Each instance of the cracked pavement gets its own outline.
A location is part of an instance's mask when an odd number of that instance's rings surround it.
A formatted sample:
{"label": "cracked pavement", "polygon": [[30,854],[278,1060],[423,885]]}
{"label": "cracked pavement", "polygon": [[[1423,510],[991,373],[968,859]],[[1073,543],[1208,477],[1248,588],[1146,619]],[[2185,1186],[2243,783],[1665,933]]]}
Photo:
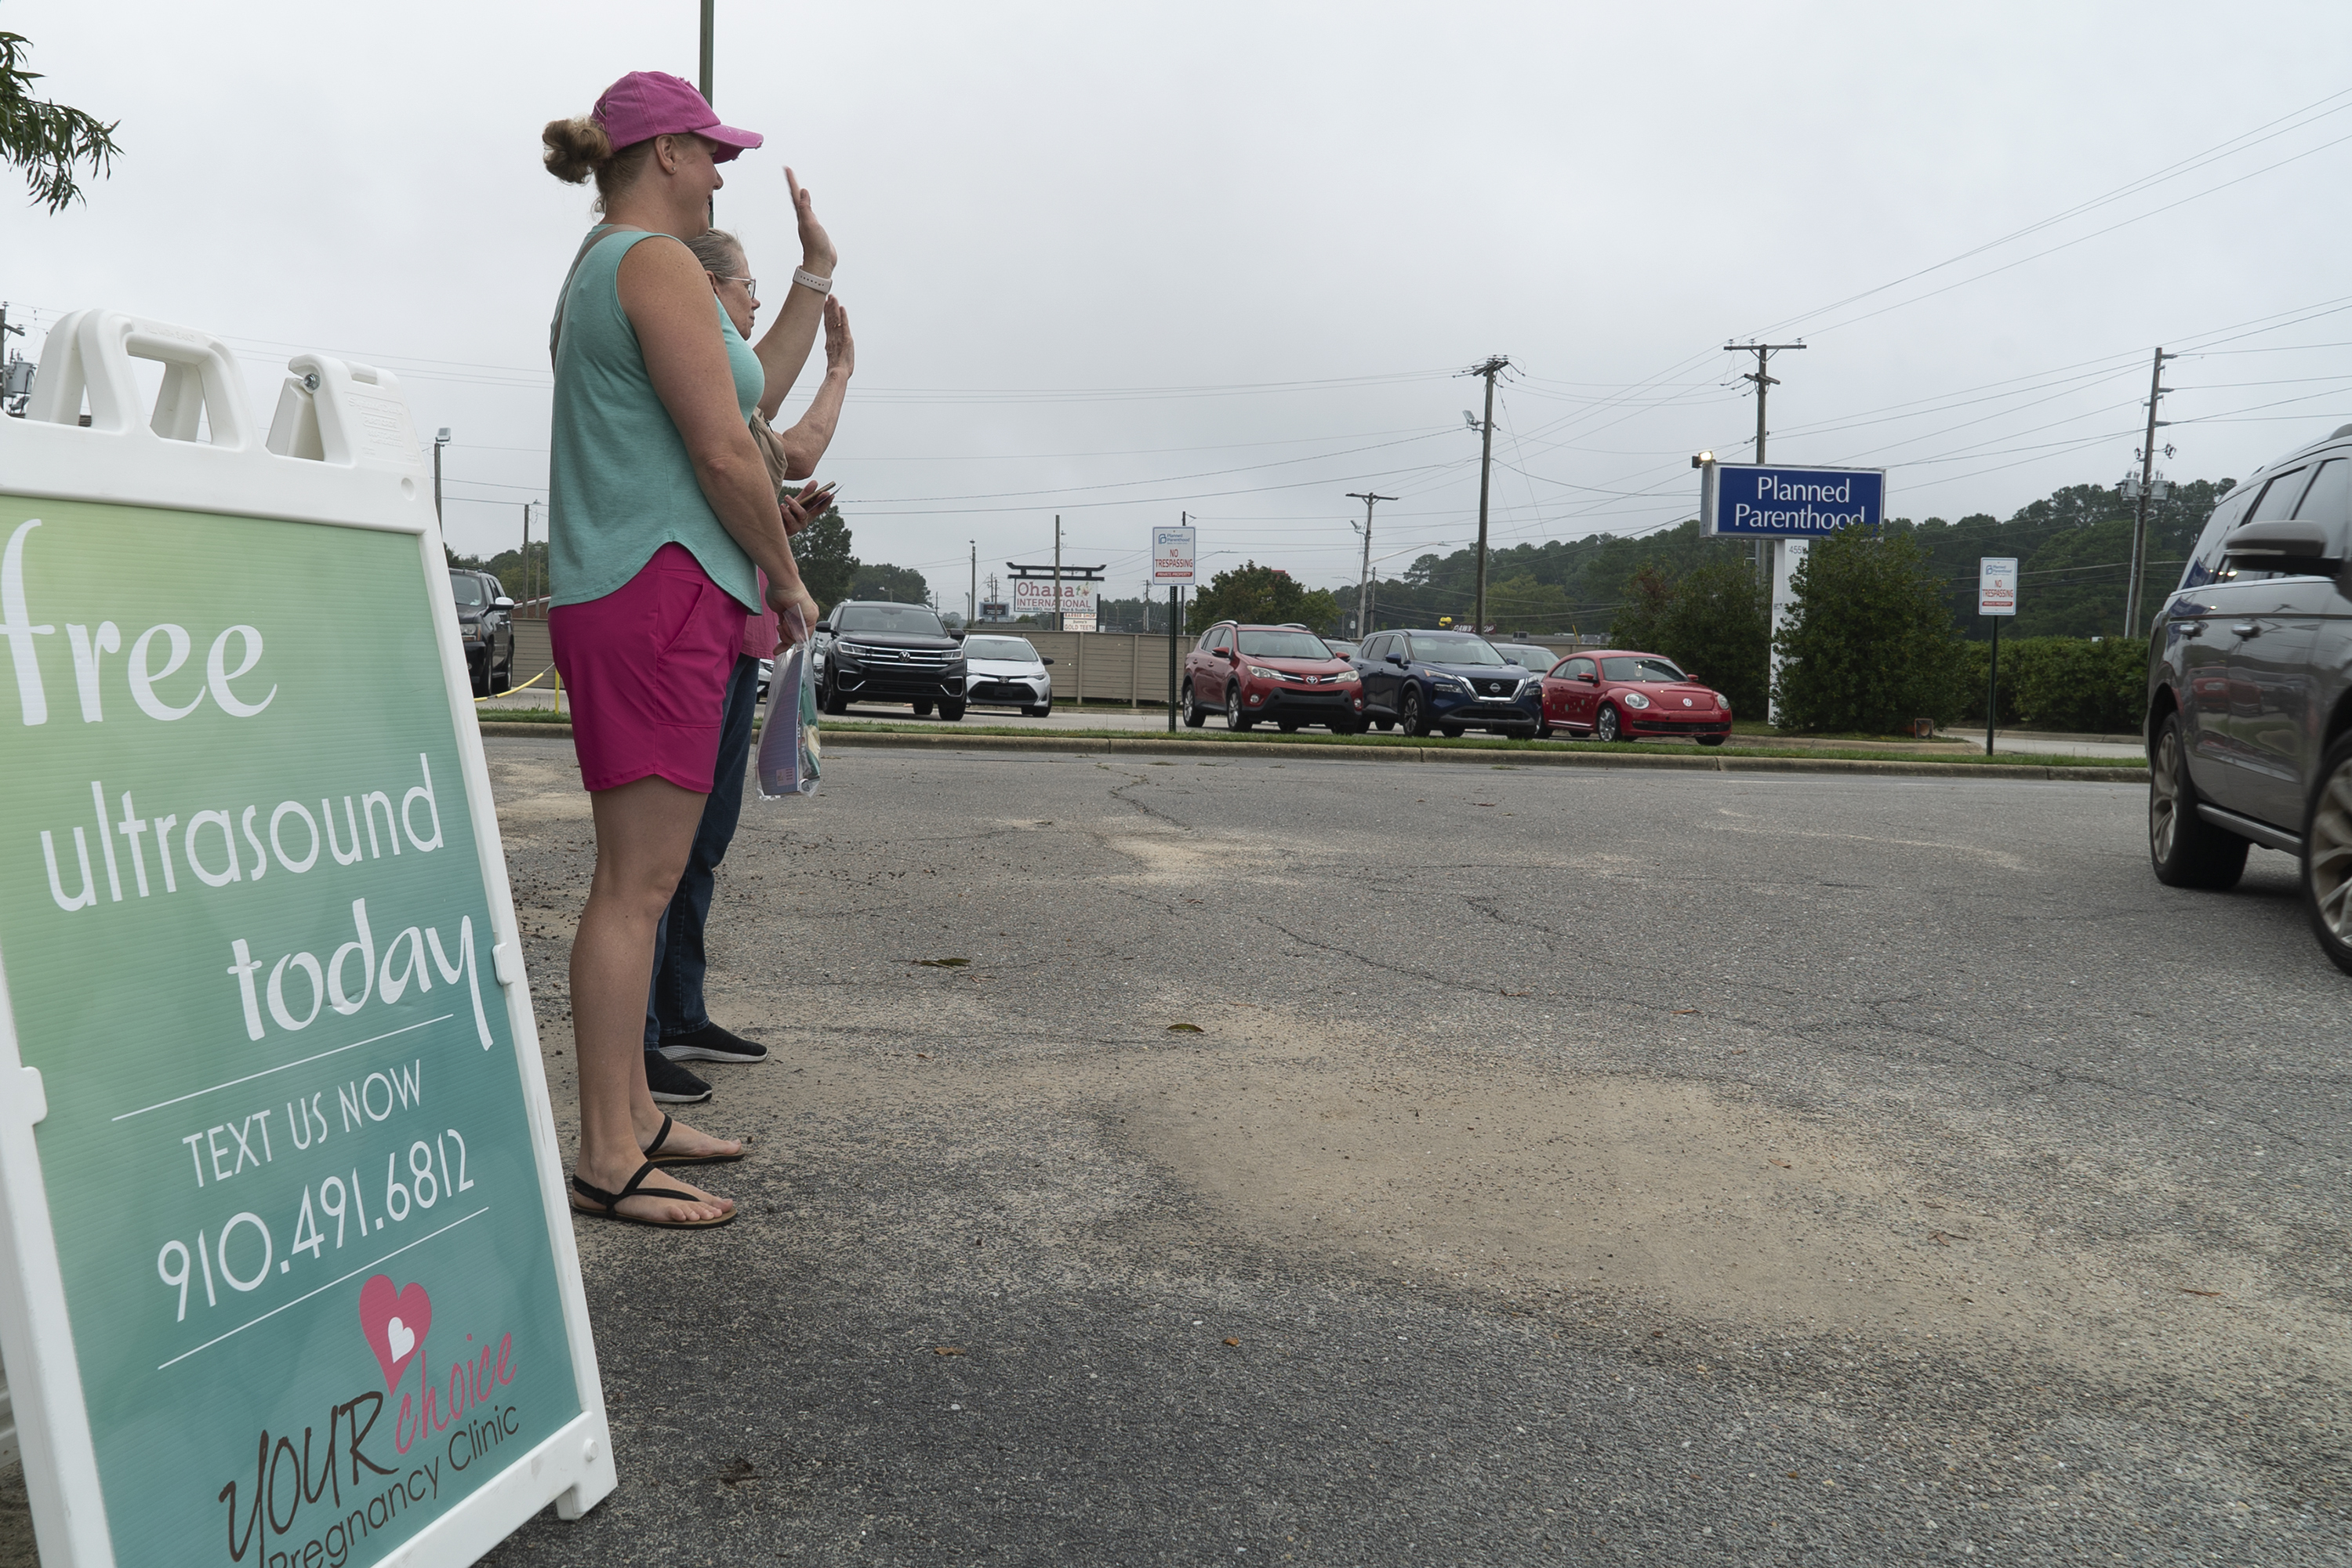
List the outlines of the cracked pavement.
{"label": "cracked pavement", "polygon": [[[2146,870],[2141,790],[2095,784],[847,752],[813,800],[749,805],[714,915],[713,1016],[771,1044],[772,1064],[723,1069],[697,1124],[756,1139],[754,1159],[718,1174],[746,1216],[708,1237],[580,1227],[623,1485],[583,1521],[538,1518],[490,1561],[1309,1563],[2311,1562],[2347,1560],[2347,1077],[2336,1046],[2347,985],[2305,933],[2288,861],[2261,851],[2234,894],[2167,890]],[[489,742],[561,1121],[571,1114],[562,963],[587,869],[588,821],[562,742]]]}
{"label": "cracked pavement", "polygon": [[[2260,850],[2233,894],[2167,890],[2146,869],[2141,790],[2099,784],[876,752],[838,753],[814,799],[748,805],[713,915],[711,1012],[773,1049],[766,1066],[719,1069],[697,1125],[756,1140],[751,1161],[711,1173],[745,1217],[709,1236],[578,1226],[622,1485],[582,1521],[539,1517],[488,1559],[498,1564],[791,1562],[1317,1563],[2323,1562],[2352,1560],[2346,1230],[2347,1077],[2338,1047],[2347,986],[2306,935],[2288,861]],[[489,751],[560,1124],[573,1114],[562,969],[592,841],[567,743],[493,739]]]}

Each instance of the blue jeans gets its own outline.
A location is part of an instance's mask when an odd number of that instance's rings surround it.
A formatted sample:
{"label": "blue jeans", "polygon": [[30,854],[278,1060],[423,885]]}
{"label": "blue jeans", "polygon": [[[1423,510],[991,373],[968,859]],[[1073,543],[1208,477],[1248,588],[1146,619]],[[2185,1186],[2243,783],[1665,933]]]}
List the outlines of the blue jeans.
{"label": "blue jeans", "polygon": [[706,962],[704,932],[715,885],[715,872],[731,842],[740,816],[757,703],[758,659],[739,654],[728,686],[714,778],[678,888],[656,930],[653,977],[647,1005],[645,1047],[654,1049],[665,1039],[692,1033],[709,1025],[703,993]]}

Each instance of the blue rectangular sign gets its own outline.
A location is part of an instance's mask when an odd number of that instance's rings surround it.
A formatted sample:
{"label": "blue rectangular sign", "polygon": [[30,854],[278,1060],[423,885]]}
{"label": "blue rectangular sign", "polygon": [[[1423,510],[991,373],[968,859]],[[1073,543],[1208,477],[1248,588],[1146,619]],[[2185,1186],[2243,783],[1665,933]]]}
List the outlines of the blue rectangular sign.
{"label": "blue rectangular sign", "polygon": [[1707,534],[1801,539],[1818,537],[1857,524],[1875,527],[1885,521],[1885,470],[1708,463],[1703,470],[1702,516]]}

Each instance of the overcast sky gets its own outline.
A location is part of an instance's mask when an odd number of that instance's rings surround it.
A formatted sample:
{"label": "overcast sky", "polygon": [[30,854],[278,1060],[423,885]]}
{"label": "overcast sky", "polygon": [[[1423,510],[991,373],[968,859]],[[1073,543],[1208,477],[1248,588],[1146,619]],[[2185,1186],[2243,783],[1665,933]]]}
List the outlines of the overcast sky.
{"label": "overcast sky", "polygon": [[[1325,585],[1356,579],[1355,490],[1384,491],[1373,551],[1390,569],[1475,538],[1478,384],[1458,373],[1490,353],[1513,360],[1496,406],[1493,532],[1500,544],[1667,526],[1696,510],[1692,451],[1748,456],[1755,411],[1727,339],[1807,340],[1774,363],[1773,458],[1888,467],[1891,510],[1910,516],[2006,513],[2064,483],[2111,482],[2132,464],[2153,347],[2195,349],[2167,372],[2173,476],[2232,477],[2352,418],[2352,270],[2344,264],[2352,144],[2352,7],[2345,5],[784,5],[719,0],[716,106],[768,143],[728,167],[719,221],[743,233],[772,310],[798,258],[781,166],[792,163],[834,233],[860,360],[846,417],[828,460],[863,558],[921,567],[947,608],[962,608],[974,541],[982,574],[1050,555],[1058,512],[1070,562],[1108,563],[1115,592],[1134,592],[1153,526],[1193,515],[1208,570],[1255,557]],[[0,291],[16,321],[102,304],[215,331],[246,354],[264,418],[286,355],[310,348],[396,369],[422,431],[451,426],[446,534],[461,552],[509,546],[546,479],[545,322],[589,204],[539,166],[538,130],[634,68],[696,74],[695,0],[514,4],[4,0],[0,27],[28,35],[51,94],[120,122],[122,162],[68,216],[0,206]]]}

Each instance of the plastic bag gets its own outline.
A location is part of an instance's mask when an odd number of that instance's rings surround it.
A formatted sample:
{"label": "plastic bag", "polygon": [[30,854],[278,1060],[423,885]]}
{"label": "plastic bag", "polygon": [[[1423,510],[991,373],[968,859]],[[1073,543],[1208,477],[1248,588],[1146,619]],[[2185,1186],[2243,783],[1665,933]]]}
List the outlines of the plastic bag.
{"label": "plastic bag", "polygon": [[820,773],[821,744],[809,645],[798,640],[778,650],[772,669],[767,714],[756,744],[758,783],[762,799],[780,799],[814,794]]}

